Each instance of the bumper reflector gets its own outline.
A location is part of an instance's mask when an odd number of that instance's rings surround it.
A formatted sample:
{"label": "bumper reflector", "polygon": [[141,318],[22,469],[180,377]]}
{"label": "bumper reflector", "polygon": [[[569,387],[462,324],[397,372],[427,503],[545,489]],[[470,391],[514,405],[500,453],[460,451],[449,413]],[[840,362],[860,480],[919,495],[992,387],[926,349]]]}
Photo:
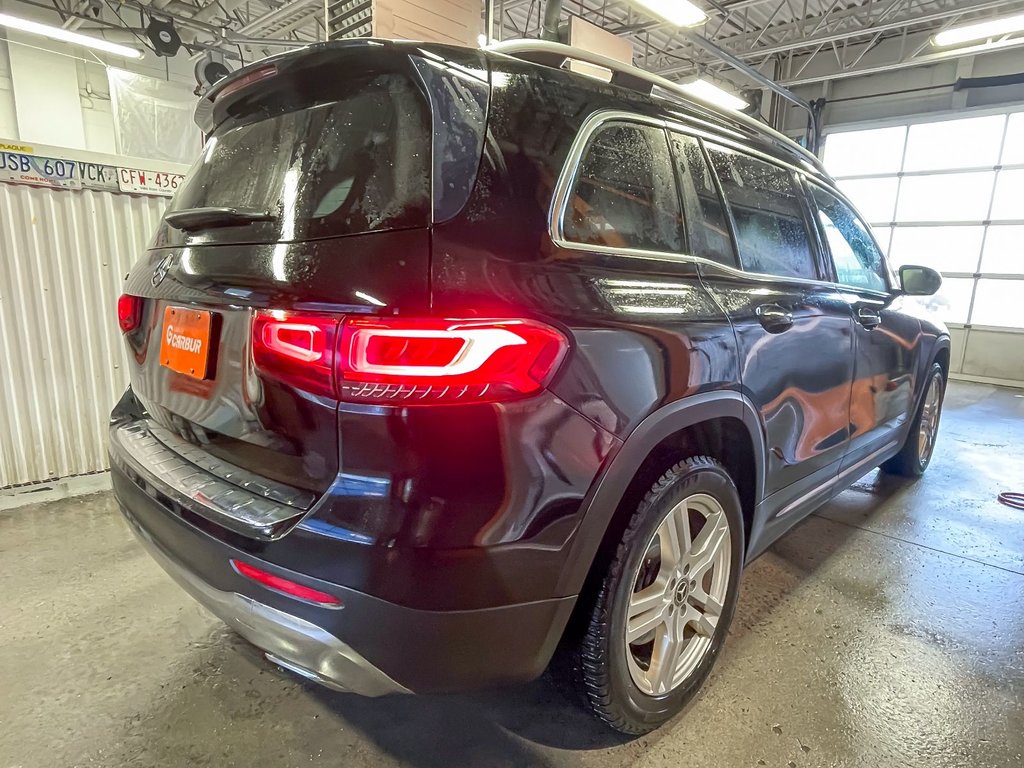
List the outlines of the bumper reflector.
{"label": "bumper reflector", "polygon": [[244,577],[261,585],[270,590],[310,603],[331,608],[340,608],[344,605],[340,598],[280,577],[233,558],[230,562],[235,571]]}

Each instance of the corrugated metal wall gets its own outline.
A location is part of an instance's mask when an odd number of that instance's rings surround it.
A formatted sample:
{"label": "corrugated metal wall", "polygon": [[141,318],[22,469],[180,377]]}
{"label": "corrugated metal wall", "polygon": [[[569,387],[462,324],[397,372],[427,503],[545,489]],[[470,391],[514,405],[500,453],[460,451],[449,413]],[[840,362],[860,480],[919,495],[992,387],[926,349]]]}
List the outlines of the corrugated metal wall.
{"label": "corrugated metal wall", "polygon": [[148,243],[168,199],[153,197],[137,197],[90,190],[62,191],[0,183],[0,437],[0,488],[107,469],[106,426],[108,413],[127,385],[115,308],[123,277]]}

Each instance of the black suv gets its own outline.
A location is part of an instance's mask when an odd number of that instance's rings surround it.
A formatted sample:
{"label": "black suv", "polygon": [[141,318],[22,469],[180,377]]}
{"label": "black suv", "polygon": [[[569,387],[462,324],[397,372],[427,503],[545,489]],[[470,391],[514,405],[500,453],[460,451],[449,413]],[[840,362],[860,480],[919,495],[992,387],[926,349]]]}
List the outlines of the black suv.
{"label": "black suv", "polygon": [[490,51],[368,40],[321,44],[258,62],[216,84],[196,109],[208,143],[166,212],[150,249],[131,271],[118,306],[132,384],[112,414],[110,448],[114,489],[128,522],[152,554],[186,590],[281,666],[325,685],[365,695],[455,691],[534,678],[556,657],[602,720],[628,734],[648,731],[675,714],[706,678],[729,629],[742,568],[788,529],[873,467],[911,476],[922,474],[932,453],[949,362],[949,337],[905,295],[934,293],[940,279],[932,270],[906,266],[896,282],[869,230],[812,155],[754,120],[685,98],[667,82],[623,66],[606,83],[559,66],[580,52],[552,44],[519,43]]}

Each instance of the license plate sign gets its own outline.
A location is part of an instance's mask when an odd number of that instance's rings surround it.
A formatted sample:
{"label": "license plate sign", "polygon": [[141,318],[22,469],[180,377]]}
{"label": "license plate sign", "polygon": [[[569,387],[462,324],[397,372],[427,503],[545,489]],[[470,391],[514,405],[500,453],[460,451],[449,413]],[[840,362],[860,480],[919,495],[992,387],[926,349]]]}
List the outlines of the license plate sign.
{"label": "license plate sign", "polygon": [[212,322],[211,312],[171,306],[165,309],[162,331],[160,358],[161,365],[184,375],[199,379],[206,379],[208,371],[209,351]]}

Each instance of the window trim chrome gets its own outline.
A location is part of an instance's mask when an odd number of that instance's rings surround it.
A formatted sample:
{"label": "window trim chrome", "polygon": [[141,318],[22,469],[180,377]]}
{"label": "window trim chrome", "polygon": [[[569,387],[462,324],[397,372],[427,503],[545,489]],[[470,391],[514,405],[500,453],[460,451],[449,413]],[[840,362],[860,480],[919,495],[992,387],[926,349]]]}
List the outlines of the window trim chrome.
{"label": "window trim chrome", "polygon": [[[815,168],[811,174],[806,169],[746,146],[740,142],[672,120],[657,118],[623,110],[607,109],[594,112],[583,123],[572,145],[557,179],[548,213],[548,233],[554,245],[561,249],[633,258],[643,258],[682,264],[705,265],[722,271],[732,278],[779,284],[796,285],[861,292],[865,289],[854,286],[844,286],[832,281],[773,275],[742,270],[693,254],[642,250],[572,242],[565,239],[563,225],[571,193],[578,177],[584,153],[594,135],[606,124],[612,122],[631,123],[650,126],[699,139],[706,139],[783,168],[813,178],[821,174]],[[888,297],[891,293],[877,294]]]}

